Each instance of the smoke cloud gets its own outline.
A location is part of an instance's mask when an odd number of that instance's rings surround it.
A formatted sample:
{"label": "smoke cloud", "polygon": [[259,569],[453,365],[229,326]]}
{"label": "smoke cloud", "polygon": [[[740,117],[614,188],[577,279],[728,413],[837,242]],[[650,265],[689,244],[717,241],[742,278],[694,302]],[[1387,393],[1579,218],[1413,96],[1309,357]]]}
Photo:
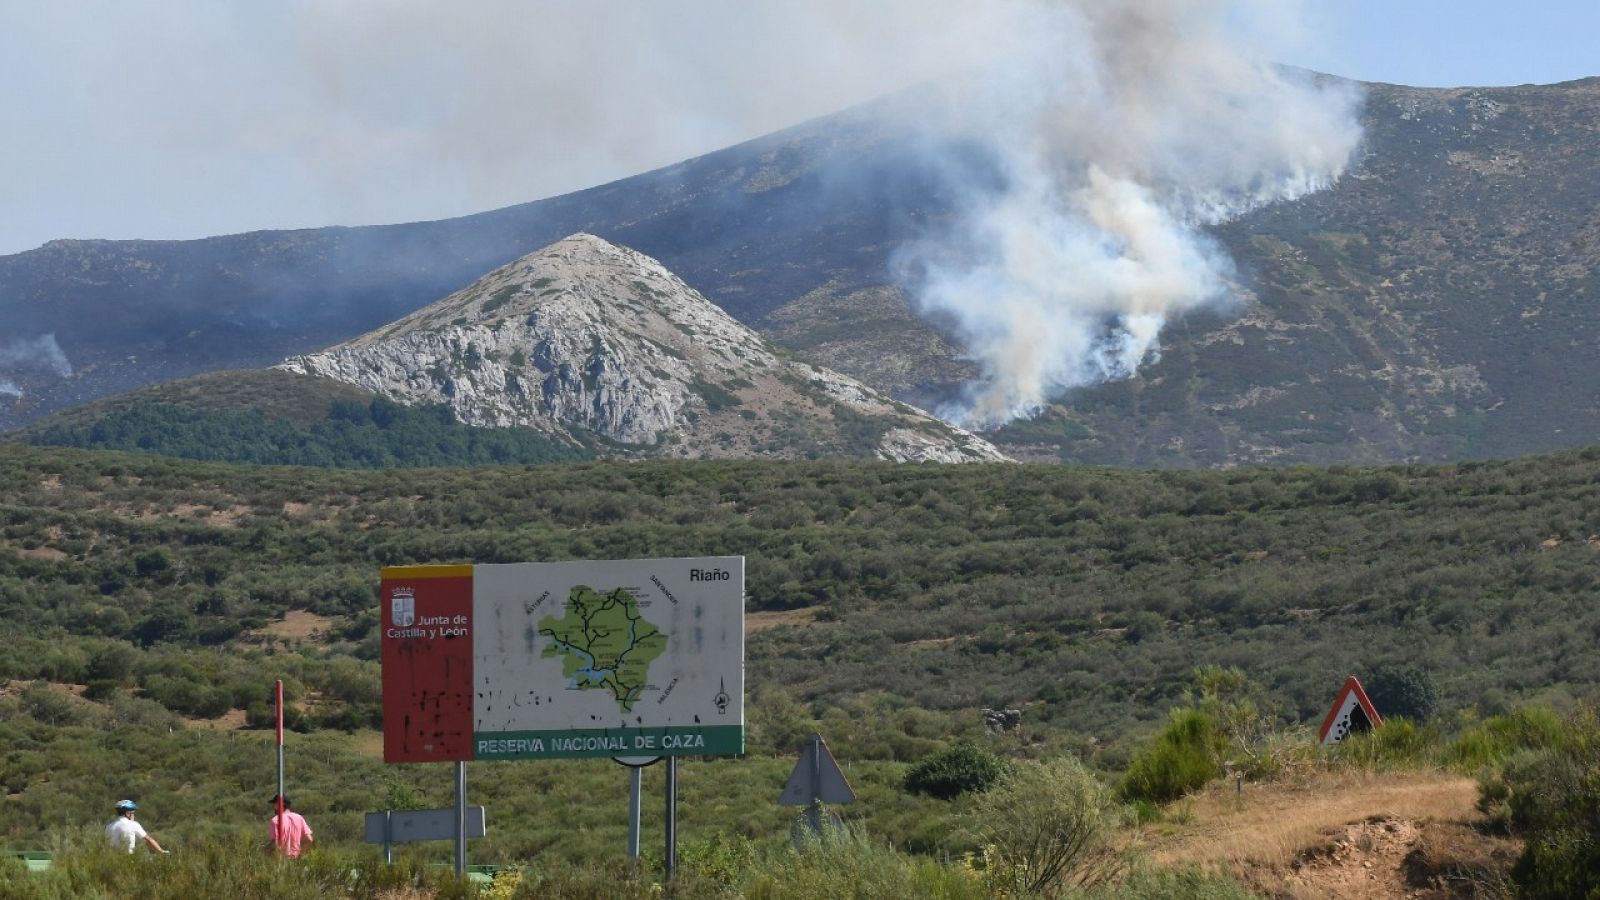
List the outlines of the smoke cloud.
{"label": "smoke cloud", "polygon": [[[74,369],[52,333],[29,339],[15,339],[0,345],[0,370],[13,374],[30,373],[43,373],[65,378],[72,376]],[[21,397],[21,390],[13,380],[0,376],[0,392]]]}
{"label": "smoke cloud", "polygon": [[1257,53],[1250,36],[1292,26],[1289,6],[1202,0],[1075,0],[1009,4],[1006,30],[1013,38],[1004,56],[949,84],[939,135],[981,147],[996,171],[968,180],[955,224],[906,248],[896,259],[896,270],[924,310],[951,321],[984,374],[940,415],[971,427],[993,427],[1030,414],[1069,388],[1128,377],[1159,354],[1158,335],[1172,316],[1227,299],[1232,262],[1203,229],[1270,202],[1288,200],[1325,187],[1341,176],[1360,139],[1357,92],[1350,86],[1273,66]]}

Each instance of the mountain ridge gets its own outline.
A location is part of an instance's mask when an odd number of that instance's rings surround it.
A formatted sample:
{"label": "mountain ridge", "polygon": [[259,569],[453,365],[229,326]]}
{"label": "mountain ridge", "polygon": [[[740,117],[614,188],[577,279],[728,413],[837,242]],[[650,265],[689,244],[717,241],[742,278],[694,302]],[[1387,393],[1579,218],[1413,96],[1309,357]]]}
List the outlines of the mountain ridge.
{"label": "mountain ridge", "polygon": [[[1130,380],[1074,391],[1033,422],[1018,423],[992,437],[1014,457],[1142,466],[1207,466],[1270,462],[1355,463],[1505,456],[1600,442],[1600,370],[1591,364],[1600,321],[1586,306],[1600,288],[1600,131],[1600,77],[1538,87],[1429,89],[1367,84],[1364,147],[1347,176],[1326,191],[1260,209],[1211,230],[1238,265],[1237,317],[1206,310],[1170,324],[1159,360]],[[28,396],[0,404],[0,429],[13,428],[52,409],[138,384],[214,367],[268,364],[338,342],[388,322],[559,236],[583,229],[660,259],[713,302],[782,344],[916,406],[933,408],[974,371],[951,336],[919,316],[885,266],[897,246],[954,213],[949,184],[913,154],[910,132],[885,103],[813,122],[667,168],[578,193],[440,223],[250,235],[171,245],[64,245],[0,259],[0,320],[25,339],[53,333],[76,368],[71,378],[41,371],[15,377]]]}

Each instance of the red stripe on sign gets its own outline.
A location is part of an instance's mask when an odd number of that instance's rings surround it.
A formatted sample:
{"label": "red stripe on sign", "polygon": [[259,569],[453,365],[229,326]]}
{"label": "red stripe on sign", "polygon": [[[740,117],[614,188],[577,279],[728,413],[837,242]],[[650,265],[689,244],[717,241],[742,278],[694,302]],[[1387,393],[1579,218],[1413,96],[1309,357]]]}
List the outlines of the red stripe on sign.
{"label": "red stripe on sign", "polygon": [[387,570],[381,583],[382,679],[385,763],[470,760],[472,756],[473,720],[472,683],[472,579],[470,574],[440,577],[419,568],[422,577],[413,577],[404,570]]}

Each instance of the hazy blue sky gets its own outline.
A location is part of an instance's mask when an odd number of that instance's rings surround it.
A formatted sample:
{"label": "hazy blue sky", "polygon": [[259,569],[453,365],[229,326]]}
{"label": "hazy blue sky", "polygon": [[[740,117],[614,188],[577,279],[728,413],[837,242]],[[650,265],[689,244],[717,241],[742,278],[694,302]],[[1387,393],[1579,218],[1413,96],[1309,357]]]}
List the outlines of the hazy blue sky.
{"label": "hazy blue sky", "polygon": [[[464,214],[565,192],[669,163],[833,110],[903,83],[971,51],[975,30],[939,13],[1002,0],[711,0],[275,0],[263,3],[215,0],[0,0],[0,253],[21,251],[55,237],[184,238],[257,229],[404,221]],[[1234,5],[1271,58],[1355,78],[1434,86],[1544,83],[1600,74],[1600,0],[1425,0],[1317,0],[1183,0],[1196,5]],[[1180,0],[1140,0],[1168,8]]]}
{"label": "hazy blue sky", "polygon": [[1472,86],[1544,84],[1600,75],[1600,0],[1335,0],[1323,0],[1307,10],[1308,26],[1323,38],[1303,46],[1296,63],[1358,79],[1424,86]]}

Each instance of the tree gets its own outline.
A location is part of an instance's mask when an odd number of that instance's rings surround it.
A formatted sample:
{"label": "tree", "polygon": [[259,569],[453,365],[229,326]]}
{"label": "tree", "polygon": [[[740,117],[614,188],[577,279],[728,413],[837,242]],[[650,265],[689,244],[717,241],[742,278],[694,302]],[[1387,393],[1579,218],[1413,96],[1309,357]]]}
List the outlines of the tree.
{"label": "tree", "polygon": [[1430,674],[1425,670],[1415,666],[1399,666],[1385,665],[1373,668],[1362,684],[1381,717],[1406,717],[1420,724],[1426,722],[1437,711],[1439,700],[1437,689]]}

